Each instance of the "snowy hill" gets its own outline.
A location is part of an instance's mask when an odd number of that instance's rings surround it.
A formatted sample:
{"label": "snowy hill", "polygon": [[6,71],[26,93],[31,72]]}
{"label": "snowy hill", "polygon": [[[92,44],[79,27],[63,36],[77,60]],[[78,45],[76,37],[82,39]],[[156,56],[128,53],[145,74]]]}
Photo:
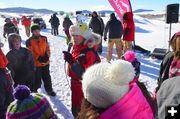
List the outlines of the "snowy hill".
{"label": "snowy hill", "polygon": [[8,8],[0,9],[0,12],[8,12],[21,13],[37,13],[35,12],[39,13],[43,13],[48,14],[53,13],[56,11],[45,9],[34,9],[30,8],[18,7],[11,7],[13,8]]}
{"label": "snowy hill", "polygon": [[[65,74],[66,70],[62,52],[63,50],[67,50],[67,46],[65,42],[65,38],[66,38],[62,27],[63,17],[64,16],[58,16],[60,19],[61,25],[59,29],[59,31],[60,35],[56,36],[52,36],[51,33],[50,25],[48,21],[49,21],[51,15],[43,14],[41,15],[45,21],[47,25],[47,29],[45,29],[41,31],[42,35],[43,35],[47,36],[49,44],[50,44],[51,52],[51,56],[50,71],[52,80],[52,84],[54,89],[57,93],[57,97],[51,97],[47,96],[45,91],[43,85],[39,92],[42,93],[48,97],[49,102],[50,101],[53,108],[58,115],[59,119],[73,119],[70,109],[71,109],[71,93],[69,81],[69,77]],[[153,19],[142,17],[137,14],[135,14],[134,19],[136,27],[136,31],[135,36],[136,44],[148,50],[153,51],[155,47],[156,48],[168,48],[169,28],[169,24],[165,24],[165,22],[161,20]],[[149,91],[153,93],[155,88],[157,85],[157,79],[159,71],[161,60],[155,59],[153,59],[143,54],[136,52],[136,55],[138,59],[141,63],[141,68],[140,81],[144,82]],[[0,18],[0,38],[5,45],[2,50],[6,53],[9,51],[8,45],[7,41],[3,38],[3,30],[4,18]],[[22,46],[25,46],[25,41],[28,39],[25,33],[24,27],[21,25],[19,25],[20,32],[22,39]],[[103,41],[103,51],[101,55],[100,55],[102,62],[106,62],[107,42]],[[180,23],[176,23],[178,24],[172,24],[172,34],[180,30]],[[21,16],[21,14],[17,13],[6,13],[8,16],[8,14],[12,16]],[[116,53],[114,48],[113,55],[113,60],[116,60]],[[105,23],[108,21],[109,17],[103,17],[103,19]],[[75,17],[70,18],[72,19],[73,23],[75,23]],[[87,23],[90,19],[88,16],[86,19]],[[145,15],[143,12],[140,14]],[[154,12],[155,14],[155,11],[151,11]]]}
{"label": "snowy hill", "polygon": [[137,13],[144,12],[151,12],[155,10],[153,10],[141,9],[136,9],[138,10],[134,10],[133,13]]}

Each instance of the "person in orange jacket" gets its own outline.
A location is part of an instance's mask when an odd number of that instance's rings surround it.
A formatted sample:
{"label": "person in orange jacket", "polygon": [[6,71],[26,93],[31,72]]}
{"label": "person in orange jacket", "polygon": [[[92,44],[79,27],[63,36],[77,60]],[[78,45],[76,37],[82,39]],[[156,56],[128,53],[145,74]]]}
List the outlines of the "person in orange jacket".
{"label": "person in orange jacket", "polygon": [[24,25],[27,37],[28,36],[29,37],[30,36],[30,32],[31,20],[27,19],[26,15],[25,17],[24,15],[22,18],[22,25]]}
{"label": "person in orange jacket", "polygon": [[50,59],[49,61],[50,53],[50,48],[47,39],[47,37],[41,35],[40,33],[40,29],[39,25],[35,24],[31,27],[32,36],[26,41],[26,46],[31,52],[34,58],[35,62],[36,69],[35,74],[34,90],[36,93],[39,87],[40,89],[41,85],[41,79],[43,80],[45,89],[48,95],[53,96],[54,96],[57,94],[53,91],[52,86],[51,78],[49,68]]}
{"label": "person in orange jacket", "polygon": [[12,81],[9,74],[8,73],[6,67],[8,63],[8,61],[6,57],[2,51],[1,48],[3,45],[0,41],[0,115],[1,119],[5,119],[6,117],[5,115],[9,104],[13,101],[13,96],[12,91],[13,93],[12,85]]}

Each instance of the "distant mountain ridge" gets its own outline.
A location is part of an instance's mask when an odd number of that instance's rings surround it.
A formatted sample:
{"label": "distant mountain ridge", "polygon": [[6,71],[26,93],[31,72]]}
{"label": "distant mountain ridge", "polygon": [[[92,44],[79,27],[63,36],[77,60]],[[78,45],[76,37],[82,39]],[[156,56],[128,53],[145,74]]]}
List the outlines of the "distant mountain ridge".
{"label": "distant mountain ridge", "polygon": [[35,9],[31,8],[17,7],[13,7],[11,8],[1,8],[0,11],[3,12],[9,12],[22,13],[36,13],[34,12],[43,13],[48,13],[46,14],[57,12],[52,10],[46,9]]}
{"label": "distant mountain ridge", "polygon": [[[42,13],[49,14],[57,12],[58,12],[60,11],[55,11],[47,9],[35,9],[31,8],[19,7],[13,7],[11,8],[0,8],[0,12],[7,12],[22,13]],[[143,9],[136,9],[138,10],[134,10],[133,13],[148,12],[154,11],[155,10]],[[99,10],[101,11],[96,11],[100,13],[105,13],[110,14],[116,11],[108,10]],[[93,11],[86,10],[82,10],[83,13],[88,13],[89,14],[93,12]]]}
{"label": "distant mountain ridge", "polygon": [[134,10],[133,13],[137,13],[144,12],[151,12],[155,10],[143,9],[136,9],[138,10]]}

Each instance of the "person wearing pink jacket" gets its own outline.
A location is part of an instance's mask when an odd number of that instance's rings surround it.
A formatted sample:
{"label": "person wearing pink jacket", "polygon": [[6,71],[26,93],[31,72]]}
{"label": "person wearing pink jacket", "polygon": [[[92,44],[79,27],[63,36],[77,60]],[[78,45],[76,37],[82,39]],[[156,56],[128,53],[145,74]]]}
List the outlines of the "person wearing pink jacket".
{"label": "person wearing pink jacket", "polygon": [[82,103],[81,108],[78,119],[153,119],[155,118],[151,107],[146,98],[139,87],[133,80],[134,80],[135,72],[133,66],[129,62],[122,60],[118,60],[111,63],[102,63],[96,64],[87,69],[83,76],[83,81],[82,79],[84,98],[85,98]]}

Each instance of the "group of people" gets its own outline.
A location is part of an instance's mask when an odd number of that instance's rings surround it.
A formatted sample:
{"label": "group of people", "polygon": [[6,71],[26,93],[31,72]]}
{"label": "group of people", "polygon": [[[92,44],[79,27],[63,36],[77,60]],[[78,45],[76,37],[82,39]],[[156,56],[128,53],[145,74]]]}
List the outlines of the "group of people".
{"label": "group of people", "polygon": [[[65,60],[68,64],[67,73],[70,78],[72,95],[71,99],[72,103],[71,110],[74,118],[79,119],[153,119],[156,117],[160,119],[165,118],[165,103],[173,104],[177,104],[180,98],[173,98],[179,96],[178,84],[180,77],[180,32],[176,33],[173,37],[170,42],[173,51],[166,55],[161,65],[160,74],[158,81],[158,87],[156,91],[156,97],[152,97],[147,90],[144,84],[138,80],[140,73],[140,63],[132,50],[132,42],[134,39],[134,27],[132,22],[133,18],[132,13],[125,13],[123,17],[124,21],[124,31],[120,21],[116,19],[114,12],[105,26],[105,32],[103,29],[102,20],[98,17],[96,12],[94,12],[91,19],[89,26],[82,24],[76,24],[68,23],[68,25],[63,25],[67,36],[69,36],[72,47],[69,47],[69,51],[62,51]],[[26,48],[21,47],[21,39],[20,35],[16,33],[12,33],[8,35],[8,39],[10,51],[5,56],[0,47],[0,81],[1,79],[0,95],[1,100],[0,107],[0,117],[10,119],[27,118],[34,118],[57,119],[57,117],[46,98],[40,94],[38,94],[38,90],[41,86],[41,79],[44,83],[45,90],[49,96],[56,96],[56,94],[53,90],[49,68],[50,58],[50,48],[48,44],[48,39],[40,34],[40,27],[37,25],[32,25],[30,29],[31,29],[32,36],[26,40]],[[115,43],[119,60],[110,62],[112,55],[107,56],[107,62],[103,63],[102,64],[98,52],[102,52],[100,45],[102,41],[102,35],[104,35],[104,40],[107,40],[107,32],[109,32],[108,45],[108,54],[112,53],[113,44]],[[121,36],[124,41],[123,48],[123,52],[122,50]],[[171,92],[173,92],[172,97],[167,96]],[[13,87],[15,88],[14,93],[13,92]],[[120,33],[115,33],[116,30]],[[1,48],[4,45],[0,44]]]}
{"label": "group of people", "polygon": [[[4,28],[3,32],[5,32],[3,34],[4,38],[7,38],[8,35],[12,33],[16,33],[19,34],[19,27],[18,29],[19,20],[15,19],[17,18],[12,18],[12,21],[10,18],[6,18],[5,21]],[[30,36],[30,32],[31,20],[29,19],[25,16],[24,15],[21,19],[22,25],[24,25],[26,34],[28,38]]]}

